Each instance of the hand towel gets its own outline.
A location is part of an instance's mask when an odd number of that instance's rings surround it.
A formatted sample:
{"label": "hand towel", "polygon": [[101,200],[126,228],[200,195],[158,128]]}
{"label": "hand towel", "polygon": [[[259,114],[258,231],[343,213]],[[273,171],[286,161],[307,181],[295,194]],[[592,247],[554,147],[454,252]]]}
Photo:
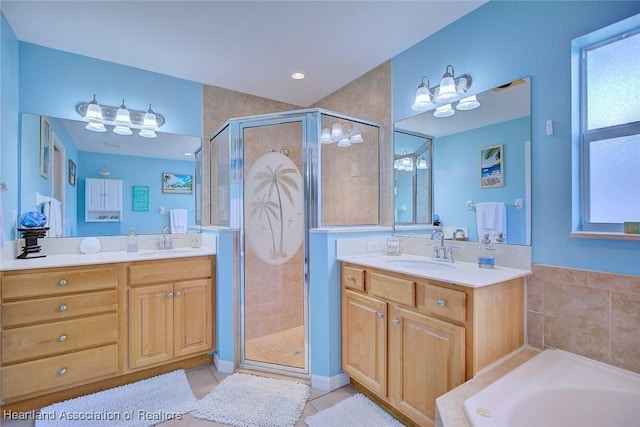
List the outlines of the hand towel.
{"label": "hand towel", "polygon": [[500,232],[506,238],[507,223],[506,222],[506,205],[502,202],[488,202],[484,203],[476,203],[476,211],[478,234],[478,239],[481,240],[485,234],[489,234],[491,240],[495,241]]}
{"label": "hand towel", "polygon": [[187,209],[170,209],[170,226],[171,234],[183,234],[187,232],[187,217],[188,213]]}
{"label": "hand towel", "polygon": [[47,237],[62,237],[63,235],[62,223],[61,206],[61,202],[54,198],[51,198],[49,202],[44,204],[44,213],[47,218],[47,222],[45,226],[50,228],[47,232]]}

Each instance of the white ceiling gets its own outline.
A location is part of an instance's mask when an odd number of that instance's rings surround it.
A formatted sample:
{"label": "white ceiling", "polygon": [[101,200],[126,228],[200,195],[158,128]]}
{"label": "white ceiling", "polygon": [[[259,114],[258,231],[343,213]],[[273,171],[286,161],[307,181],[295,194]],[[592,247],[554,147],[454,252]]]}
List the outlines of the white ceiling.
{"label": "white ceiling", "polygon": [[[311,105],[483,4],[485,0],[455,1],[164,1],[33,1],[2,0],[0,6],[17,38],[22,41],[143,69],[210,85],[217,86],[305,107]],[[295,81],[289,77],[293,70],[302,70],[307,74],[305,80]]]}

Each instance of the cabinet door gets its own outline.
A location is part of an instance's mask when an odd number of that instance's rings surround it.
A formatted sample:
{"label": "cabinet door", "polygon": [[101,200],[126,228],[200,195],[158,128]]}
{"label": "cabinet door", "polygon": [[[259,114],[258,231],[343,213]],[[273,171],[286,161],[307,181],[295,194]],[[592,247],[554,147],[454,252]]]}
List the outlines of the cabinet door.
{"label": "cabinet door", "polygon": [[389,322],[389,394],[395,406],[420,425],[432,425],[435,418],[435,399],[460,384],[464,381],[464,329],[465,328],[393,305],[389,311],[392,315]]}
{"label": "cabinet door", "polygon": [[133,369],[157,364],[169,360],[173,357],[173,307],[174,303],[173,284],[162,284],[129,289],[129,367]]}
{"label": "cabinet door", "polygon": [[87,178],[85,181],[85,202],[87,210],[104,210],[104,180],[98,179]]}
{"label": "cabinet door", "polygon": [[111,211],[120,210],[122,202],[122,180],[104,180],[104,192],[105,196],[104,203],[104,210]]}
{"label": "cabinet door", "polygon": [[364,386],[382,397],[386,397],[387,372],[387,303],[376,298],[345,289],[343,293],[342,306],[342,366],[343,370]]}
{"label": "cabinet door", "polygon": [[174,289],[174,357],[182,356],[197,353],[203,353],[212,349],[212,286],[210,278],[175,283]]}

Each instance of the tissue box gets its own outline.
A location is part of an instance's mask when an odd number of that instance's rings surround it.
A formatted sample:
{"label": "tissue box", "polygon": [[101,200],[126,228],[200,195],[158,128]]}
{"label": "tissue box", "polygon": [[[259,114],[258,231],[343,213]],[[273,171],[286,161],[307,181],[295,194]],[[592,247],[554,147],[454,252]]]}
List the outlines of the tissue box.
{"label": "tissue box", "polygon": [[640,222],[624,222],[624,233],[635,234],[640,234]]}

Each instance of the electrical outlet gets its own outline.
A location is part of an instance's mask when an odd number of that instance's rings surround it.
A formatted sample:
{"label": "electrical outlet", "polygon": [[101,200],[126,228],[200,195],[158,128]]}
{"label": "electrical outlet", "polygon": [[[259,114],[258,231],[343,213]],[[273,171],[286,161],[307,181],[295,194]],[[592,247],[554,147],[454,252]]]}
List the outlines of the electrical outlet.
{"label": "electrical outlet", "polygon": [[367,242],[367,251],[370,252],[374,252],[378,251],[378,242],[376,241],[371,241]]}

